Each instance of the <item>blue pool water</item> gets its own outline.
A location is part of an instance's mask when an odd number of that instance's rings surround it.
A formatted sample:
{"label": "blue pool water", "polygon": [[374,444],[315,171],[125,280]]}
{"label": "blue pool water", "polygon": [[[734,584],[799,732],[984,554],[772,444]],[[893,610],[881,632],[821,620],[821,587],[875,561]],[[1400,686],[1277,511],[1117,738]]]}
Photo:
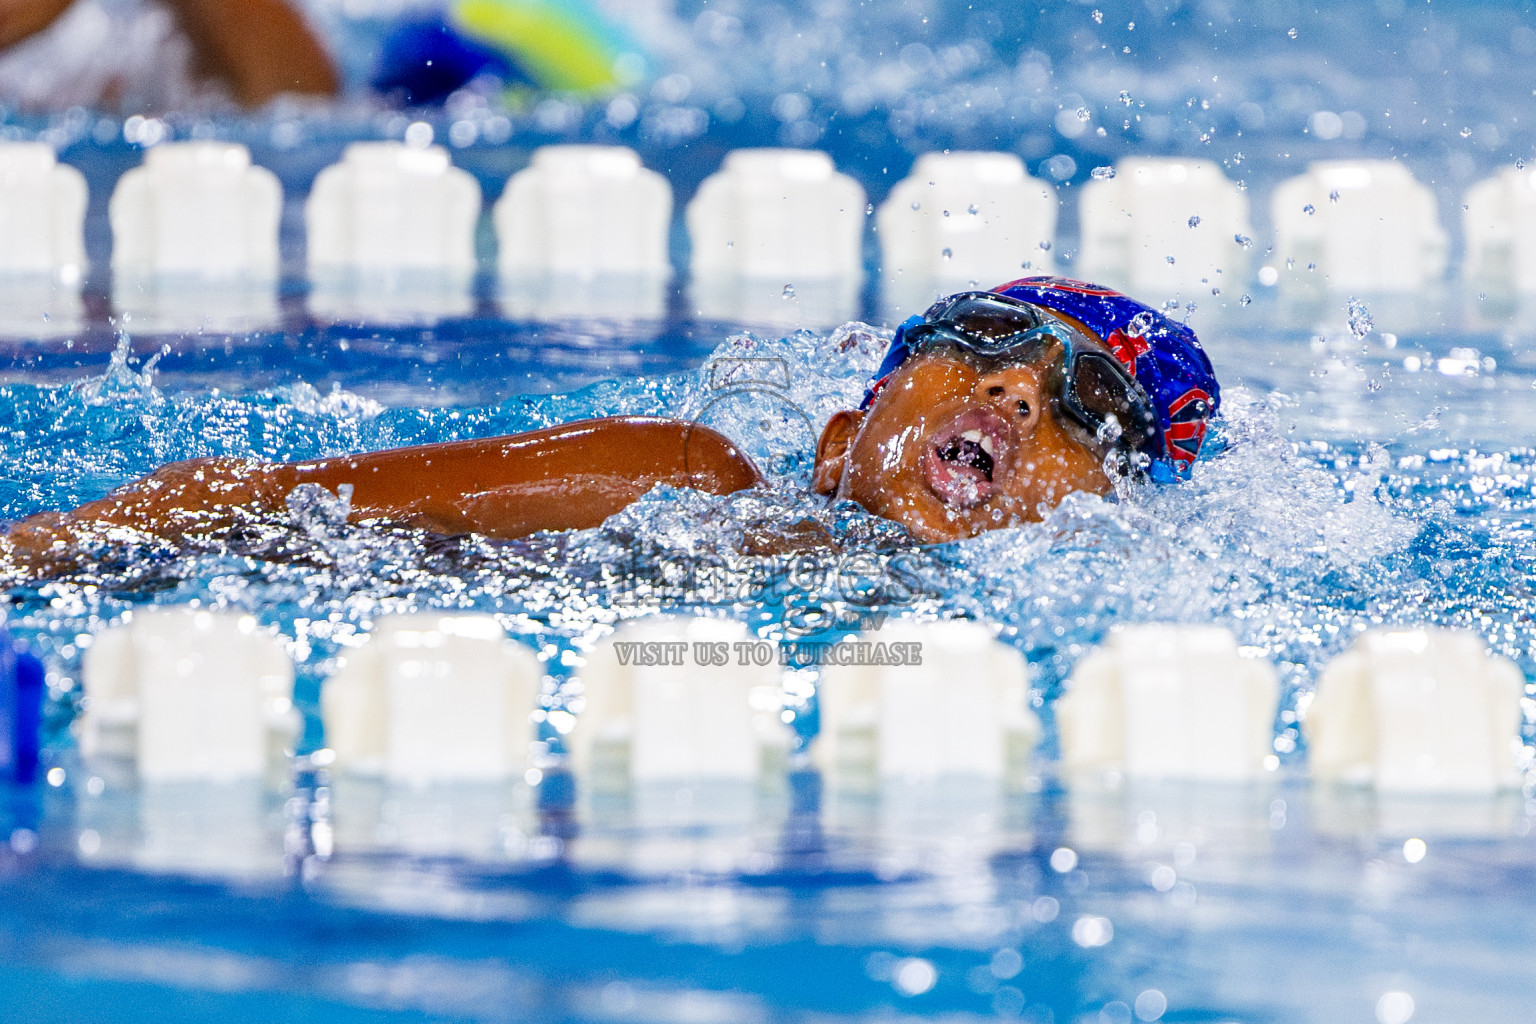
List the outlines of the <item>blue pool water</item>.
{"label": "blue pool water", "polygon": [[[1250,186],[1260,236],[1269,187],[1315,158],[1393,155],[1433,185],[1449,223],[1468,183],[1531,152],[1530,13],[1522,3],[1344,3],[1320,12],[1289,3],[1063,3],[1027,17],[1005,4],[740,4],[697,1],[643,26],[668,71],[627,105],[540,103],[519,112],[470,95],[439,111],[167,117],[167,132],[243,140],[285,180],[284,279],[276,325],[256,333],[143,331],[112,308],[105,205],[113,180],[142,157],[119,119],[91,114],[11,115],[8,131],[51,138],[92,182],[89,274],[79,328],[0,341],[0,520],[79,503],[172,459],[213,454],[297,458],[520,430],[593,414],[656,412],[701,416],[740,440],[776,479],[770,495],[721,499],[661,492],[597,530],[502,545],[341,523],[314,506],[244,528],[230,544],[171,550],[119,541],[76,575],[42,584],[9,582],[7,623],[50,663],[49,783],[0,792],[0,990],[0,1009],[17,1020],[636,1021],[878,1020],[1527,1022],[1532,1014],[1536,848],[1530,791],[1487,800],[1413,801],[1307,787],[1295,713],[1327,661],[1368,625],[1433,623],[1472,629],[1535,677],[1536,319],[1519,302],[1451,285],[1405,299],[1366,296],[1377,330],[1354,337],[1344,298],[1181,296],[1223,379],[1225,420],[1190,485],[1069,501],[1045,523],[937,548],[915,548],[888,524],[804,496],[810,427],[856,399],[886,335],[872,275],[858,325],[796,334],[696,318],[681,287],[658,322],[519,322],[498,314],[492,281],[479,280],[472,314],[424,324],[329,322],[305,312],[300,203],[313,175],[355,138],[398,135],[417,117],[446,139],[461,121],[476,131],[454,154],[493,197],[535,144],[576,139],[632,144],[687,197],[730,147],[781,143],[825,147],[877,203],[920,151],[950,146],[1010,149],[1064,188],[1062,257],[1070,270],[1075,190],[1096,166],[1133,153],[1211,156]],[[1057,780],[1047,751],[1030,792],[908,788],[859,799],[824,791],[809,771],[770,791],[645,789],[618,803],[587,795],[558,773],[510,790],[389,790],[302,770],[281,795],[232,787],[140,787],[79,761],[69,736],[83,637],[139,605],[197,603],[253,612],[299,662],[305,751],[320,744],[317,694],[337,652],[361,640],[377,615],[420,608],[487,610],[547,660],[553,702],[574,657],[622,616],[689,606],[742,616],[771,637],[826,613],[847,620],[873,598],[877,611],[980,617],[1030,657],[1044,711],[1073,663],[1119,622],[1218,622],[1279,666],[1286,689],[1274,734],[1281,767],[1270,786],[1083,789]],[[788,563],[733,554],[743,529],[816,518],[877,571],[853,594],[837,554]],[[776,384],[747,392],[718,386],[767,365]],[[1318,110],[1341,114],[1333,139],[1312,131]]]}

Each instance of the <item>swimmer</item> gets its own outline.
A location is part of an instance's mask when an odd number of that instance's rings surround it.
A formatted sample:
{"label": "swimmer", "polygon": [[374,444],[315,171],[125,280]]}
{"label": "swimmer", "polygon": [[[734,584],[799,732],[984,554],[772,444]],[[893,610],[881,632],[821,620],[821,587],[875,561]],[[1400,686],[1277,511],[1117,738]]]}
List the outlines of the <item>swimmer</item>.
{"label": "swimmer", "polygon": [[[1120,474],[1174,480],[1189,473],[1220,397],[1209,363],[1191,330],[1116,292],[1061,278],[1029,278],[989,291],[949,296],[901,326],[859,409],[835,413],[820,436],[813,472],[814,490],[901,523],[919,542],[936,544],[1038,519],[1073,491],[1107,494]],[[507,437],[450,442],[296,463],[268,464],[218,456],[176,463],[68,513],[41,513],[13,525],[2,546],[12,562],[36,573],[63,566],[80,538],[126,527],[170,540],[216,534],[247,514],[278,514],[295,488],[310,483],[347,496],[352,521],[388,521],[448,535],[472,532],[507,540],[542,531],[593,528],[660,483],[725,495],[763,483],[762,474],[731,441],[706,426],[668,418],[618,417],[573,423]]]}

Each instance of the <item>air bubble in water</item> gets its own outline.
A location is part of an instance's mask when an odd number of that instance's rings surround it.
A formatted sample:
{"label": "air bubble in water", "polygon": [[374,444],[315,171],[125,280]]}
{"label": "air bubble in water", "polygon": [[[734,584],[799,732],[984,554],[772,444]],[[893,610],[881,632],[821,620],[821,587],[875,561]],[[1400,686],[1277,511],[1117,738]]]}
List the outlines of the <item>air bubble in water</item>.
{"label": "air bubble in water", "polygon": [[1091,178],[1098,180],[1105,180],[1114,178],[1116,173],[1114,167],[1110,166],[1100,166],[1092,169],[1090,173]]}
{"label": "air bubble in water", "polygon": [[1192,229],[1198,227],[1201,222],[1201,217],[1197,215],[1193,215],[1187,220],[1188,227]]}
{"label": "air bubble in water", "polygon": [[1372,317],[1366,306],[1352,295],[1348,300],[1347,305],[1348,321],[1351,332],[1357,340],[1363,340],[1374,328]]}
{"label": "air bubble in water", "polygon": [[1303,208],[1303,212],[1308,215],[1312,215],[1315,214],[1315,208],[1312,204],[1308,203]]}
{"label": "air bubble in water", "polygon": [[1241,234],[1236,234],[1234,237],[1234,242],[1245,249],[1250,248],[1252,244],[1252,239],[1248,236]]}
{"label": "air bubble in water", "polygon": [[1330,192],[1329,199],[1331,203],[1335,204],[1340,200],[1339,192],[1335,189]]}
{"label": "air bubble in water", "polygon": [[791,283],[785,285],[781,297],[787,300],[790,299],[795,298],[796,294],[793,284]]}

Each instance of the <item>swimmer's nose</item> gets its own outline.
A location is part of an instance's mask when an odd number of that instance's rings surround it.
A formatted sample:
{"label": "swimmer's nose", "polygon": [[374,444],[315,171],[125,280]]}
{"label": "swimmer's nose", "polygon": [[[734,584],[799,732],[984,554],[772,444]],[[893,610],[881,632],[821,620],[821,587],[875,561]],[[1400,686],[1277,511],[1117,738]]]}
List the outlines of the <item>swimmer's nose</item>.
{"label": "swimmer's nose", "polygon": [[1044,404],[1038,375],[1029,367],[1010,367],[984,375],[977,383],[975,394],[980,403],[993,408],[1016,424],[1031,425],[1036,421]]}

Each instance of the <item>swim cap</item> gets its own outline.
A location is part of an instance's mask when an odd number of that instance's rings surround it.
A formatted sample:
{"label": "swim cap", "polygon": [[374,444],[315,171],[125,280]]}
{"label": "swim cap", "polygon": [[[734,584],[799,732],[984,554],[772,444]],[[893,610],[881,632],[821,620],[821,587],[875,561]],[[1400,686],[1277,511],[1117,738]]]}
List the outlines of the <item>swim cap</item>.
{"label": "swim cap", "polygon": [[[1150,307],[1113,290],[1063,277],[1043,276],[1015,280],[992,290],[1075,318],[1097,335],[1151,397],[1158,416],[1158,434],[1153,447],[1162,453],[1148,470],[1152,478],[1164,481],[1188,477],[1205,438],[1209,419],[1219,409],[1219,387],[1209,360],[1191,328]],[[911,355],[903,337],[906,330],[924,320],[914,316],[900,327],[859,408],[868,408],[889,376]]]}

